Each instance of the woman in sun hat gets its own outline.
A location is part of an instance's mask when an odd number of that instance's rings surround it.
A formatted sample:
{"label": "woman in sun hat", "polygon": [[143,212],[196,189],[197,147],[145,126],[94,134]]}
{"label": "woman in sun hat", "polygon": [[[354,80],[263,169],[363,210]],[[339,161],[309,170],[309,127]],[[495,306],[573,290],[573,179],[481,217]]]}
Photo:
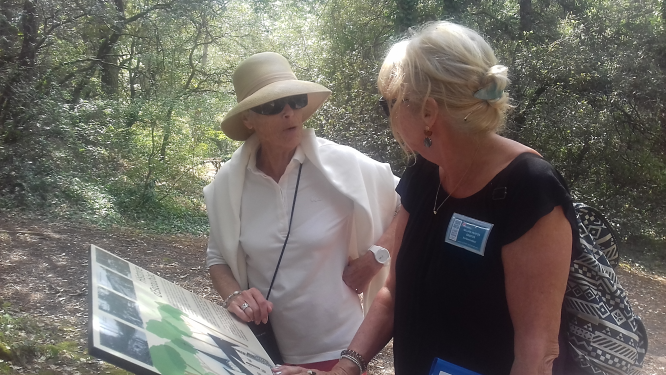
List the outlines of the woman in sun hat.
{"label": "woman in sun hat", "polygon": [[394,189],[397,181],[389,166],[375,161],[353,149],[316,137],[312,130],[303,128],[303,123],[329,98],[330,90],[316,83],[298,80],[284,57],[276,53],[264,52],[249,57],[238,66],[232,77],[238,103],[222,120],[221,128],[228,137],[245,142],[220,169],[214,180],[204,191],[210,226],[207,263],[213,284],[228,310],[246,322],[265,323],[270,319],[284,362],[322,370],[330,369],[348,345],[363,319],[363,310],[357,294],[363,292],[366,311],[387,276],[391,233],[390,225],[400,202]]}

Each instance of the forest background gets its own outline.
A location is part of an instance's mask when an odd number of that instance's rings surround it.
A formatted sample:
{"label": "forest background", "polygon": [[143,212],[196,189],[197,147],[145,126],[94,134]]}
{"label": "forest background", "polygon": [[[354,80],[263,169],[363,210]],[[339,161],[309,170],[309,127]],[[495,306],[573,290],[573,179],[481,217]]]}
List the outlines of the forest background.
{"label": "forest background", "polygon": [[55,219],[82,220],[99,225],[133,226],[159,232],[207,233],[207,223],[201,189],[210,179],[210,168],[228,160],[240,143],[231,141],[220,131],[219,120],[236,102],[230,75],[241,60],[260,51],[275,51],[288,57],[298,78],[318,82],[332,89],[333,96],[307,124],[321,136],[358,149],[376,159],[390,163],[399,175],[407,163],[378,107],[376,81],[379,66],[389,46],[409,34],[409,28],[432,20],[448,19],[478,30],[488,39],[513,80],[509,90],[515,106],[503,134],[537,149],[563,173],[576,199],[600,208],[611,220],[624,240],[655,244],[664,250],[666,197],[666,0],[253,0],[0,0],[0,209],[36,212]]}
{"label": "forest background", "polygon": [[[89,243],[96,243],[200,295],[215,300],[202,260],[208,224],[201,189],[240,144],[223,136],[218,123],[236,101],[230,76],[239,62],[257,52],[274,51],[288,57],[298,78],[318,82],[333,90],[332,98],[306,123],[322,136],[356,148],[372,157],[390,163],[398,175],[408,164],[377,104],[376,75],[389,46],[409,35],[409,28],[434,20],[448,19],[480,31],[494,47],[501,63],[509,67],[513,105],[504,134],[536,149],[564,175],[576,200],[596,207],[606,214],[621,237],[622,265],[617,269],[636,309],[646,323],[651,340],[646,367],[650,374],[662,374],[666,365],[666,293],[666,0],[50,0],[0,0],[0,374],[37,373],[41,375],[119,373],[85,356],[87,304],[85,284]],[[371,374],[392,373],[392,350],[388,345],[372,366]]]}

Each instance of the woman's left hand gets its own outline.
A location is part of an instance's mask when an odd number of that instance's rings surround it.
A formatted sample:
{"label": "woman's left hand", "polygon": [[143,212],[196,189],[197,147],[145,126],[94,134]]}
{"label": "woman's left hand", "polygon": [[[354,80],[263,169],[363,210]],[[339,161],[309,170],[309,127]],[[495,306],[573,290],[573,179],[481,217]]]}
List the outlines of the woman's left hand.
{"label": "woman's left hand", "polygon": [[372,252],[368,251],[362,256],[356,259],[349,258],[348,264],[344,269],[342,277],[344,282],[348,286],[358,294],[362,293],[368,286],[372,279],[383,266],[383,265],[376,261]]}

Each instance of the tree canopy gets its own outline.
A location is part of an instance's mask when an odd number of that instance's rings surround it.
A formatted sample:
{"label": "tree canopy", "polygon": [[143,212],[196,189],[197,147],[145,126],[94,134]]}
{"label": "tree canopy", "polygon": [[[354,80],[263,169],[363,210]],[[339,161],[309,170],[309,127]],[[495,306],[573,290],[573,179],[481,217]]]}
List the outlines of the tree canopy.
{"label": "tree canopy", "polygon": [[285,55],[299,78],[319,82],[334,91],[332,97],[308,123],[319,135],[351,146],[402,171],[407,162],[377,106],[376,75],[387,49],[417,26],[432,20],[449,19],[480,31],[494,47],[501,63],[509,67],[510,94],[516,107],[508,119],[505,135],[537,149],[565,175],[576,199],[602,209],[618,224],[622,235],[641,235],[663,238],[666,231],[666,71],[666,0],[468,0],[79,0],[0,0],[0,207],[38,209],[62,215],[75,213],[103,222],[160,223],[160,229],[206,230],[200,189],[206,184],[207,167],[225,161],[240,144],[225,137],[219,128],[219,120],[236,102],[230,75],[241,60],[260,51],[273,51]]}

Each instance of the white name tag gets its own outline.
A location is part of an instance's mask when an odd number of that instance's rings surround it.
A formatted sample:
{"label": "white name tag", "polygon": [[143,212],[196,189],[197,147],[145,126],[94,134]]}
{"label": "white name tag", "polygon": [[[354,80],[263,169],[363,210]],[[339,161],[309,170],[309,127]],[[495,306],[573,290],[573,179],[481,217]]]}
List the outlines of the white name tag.
{"label": "white name tag", "polygon": [[454,212],[447,229],[445,241],[453,245],[483,256],[485,251],[486,244],[493,224],[474,219]]}

